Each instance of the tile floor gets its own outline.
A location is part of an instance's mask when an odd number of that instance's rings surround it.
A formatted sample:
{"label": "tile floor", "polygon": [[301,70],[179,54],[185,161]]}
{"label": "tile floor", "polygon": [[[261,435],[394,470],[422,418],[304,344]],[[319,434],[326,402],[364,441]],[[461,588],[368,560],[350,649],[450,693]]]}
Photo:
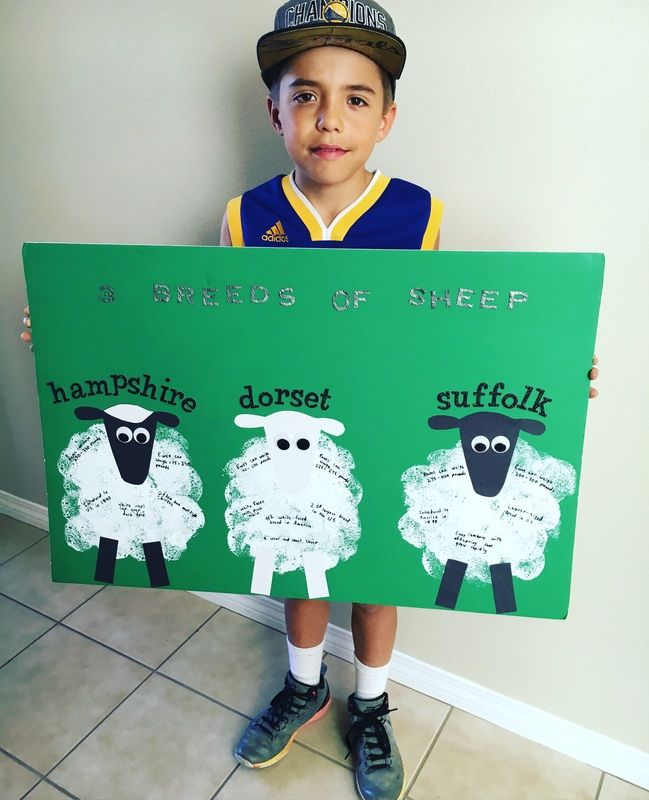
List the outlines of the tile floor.
{"label": "tile floor", "polygon": [[[230,754],[249,717],[279,689],[286,666],[285,637],[276,631],[184,592],[54,584],[50,581],[47,537],[39,530],[0,515],[0,800],[63,800],[67,797],[96,800],[355,800],[354,781],[341,736],[346,730],[345,699],[353,684],[353,668],[333,655],[325,656],[335,701],[332,713],[300,736],[289,757],[274,767],[258,772],[239,767]],[[649,793],[398,684],[389,684],[391,705],[399,708],[393,717],[409,780],[408,800],[649,800]]]}

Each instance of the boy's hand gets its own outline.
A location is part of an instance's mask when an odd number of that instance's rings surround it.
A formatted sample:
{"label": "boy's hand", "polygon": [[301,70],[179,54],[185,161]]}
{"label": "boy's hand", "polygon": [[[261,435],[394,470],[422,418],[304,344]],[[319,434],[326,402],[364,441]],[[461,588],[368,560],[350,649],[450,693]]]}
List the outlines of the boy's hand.
{"label": "boy's hand", "polygon": [[[599,375],[599,371],[596,366],[593,366],[588,373],[589,380],[595,380]],[[598,396],[599,392],[597,389],[591,386],[589,390],[589,398],[594,398]],[[593,357],[593,365],[599,364],[599,360],[595,354]]]}
{"label": "boy's hand", "polygon": [[32,342],[31,325],[31,319],[29,315],[29,307],[24,308],[23,324],[26,330],[21,333],[20,337],[22,341],[30,343]]}

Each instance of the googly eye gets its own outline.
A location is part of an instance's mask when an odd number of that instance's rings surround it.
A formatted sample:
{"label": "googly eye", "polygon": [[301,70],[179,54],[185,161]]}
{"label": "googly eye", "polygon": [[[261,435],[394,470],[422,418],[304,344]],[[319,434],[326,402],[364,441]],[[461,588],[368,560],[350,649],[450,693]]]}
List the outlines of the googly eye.
{"label": "googly eye", "polygon": [[471,442],[471,447],[475,452],[479,453],[483,453],[489,449],[490,443],[489,439],[482,435],[480,435],[473,438]]}
{"label": "googly eye", "polygon": [[276,439],[276,445],[279,450],[285,451],[290,448],[290,442],[283,436],[281,436]]}
{"label": "googly eye", "polygon": [[130,428],[122,426],[117,429],[116,434],[116,438],[122,443],[128,443],[133,439],[133,434]]}
{"label": "googly eye", "polygon": [[498,453],[504,453],[509,450],[511,445],[510,441],[507,437],[503,436],[495,436],[491,443],[491,446],[494,451]]}
{"label": "googly eye", "polygon": [[149,432],[147,429],[140,427],[135,430],[133,436],[136,441],[140,444],[145,444],[149,442],[151,437]]}
{"label": "googly eye", "polygon": [[296,443],[299,450],[305,451],[309,449],[311,445],[310,441],[308,439],[304,438],[299,438]]}

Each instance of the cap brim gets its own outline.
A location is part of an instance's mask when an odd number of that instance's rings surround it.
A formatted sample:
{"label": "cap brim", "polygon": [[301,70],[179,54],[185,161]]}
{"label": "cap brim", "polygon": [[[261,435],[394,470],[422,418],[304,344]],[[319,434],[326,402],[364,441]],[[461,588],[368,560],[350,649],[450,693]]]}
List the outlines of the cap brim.
{"label": "cap brim", "polygon": [[379,64],[396,80],[402,73],[406,57],[406,50],[404,42],[394,35],[381,31],[372,31],[364,27],[345,24],[344,27],[339,25],[323,25],[303,26],[298,29],[286,29],[272,32],[261,37],[257,44],[257,57],[263,76],[284,60],[306,50],[324,46],[340,46],[357,51]]}

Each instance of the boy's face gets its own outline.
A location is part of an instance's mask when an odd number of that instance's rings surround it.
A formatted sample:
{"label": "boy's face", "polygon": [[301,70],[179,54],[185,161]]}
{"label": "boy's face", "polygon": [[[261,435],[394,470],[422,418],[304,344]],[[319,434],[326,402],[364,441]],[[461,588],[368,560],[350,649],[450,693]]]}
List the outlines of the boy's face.
{"label": "boy's face", "polygon": [[379,67],[370,59],[359,53],[345,48],[327,46],[308,50],[294,57],[282,75],[277,104],[268,97],[268,109],[273,127],[284,138],[287,151],[299,171],[316,183],[332,185],[345,182],[363,171],[376,143],[382,141],[390,131],[396,114],[396,106],[393,102],[386,111],[384,107],[384,91]]}

